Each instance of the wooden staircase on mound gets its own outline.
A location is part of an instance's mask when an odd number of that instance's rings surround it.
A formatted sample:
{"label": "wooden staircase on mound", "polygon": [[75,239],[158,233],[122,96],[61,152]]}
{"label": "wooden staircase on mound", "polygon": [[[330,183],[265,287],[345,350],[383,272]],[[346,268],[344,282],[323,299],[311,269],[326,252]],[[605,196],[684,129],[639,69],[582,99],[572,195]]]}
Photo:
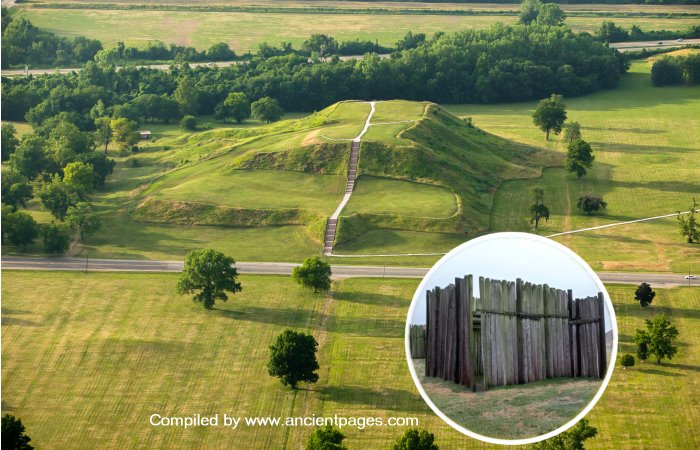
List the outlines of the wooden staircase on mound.
{"label": "wooden staircase on mound", "polygon": [[[346,183],[345,196],[344,200],[342,204],[346,203],[353,191],[356,178],[357,168],[359,157],[360,141],[353,141],[352,144],[349,164],[348,169],[348,178]],[[332,217],[328,219],[325,231],[324,245],[323,254],[327,256],[332,255],[333,245],[335,240],[338,218],[336,217]]]}

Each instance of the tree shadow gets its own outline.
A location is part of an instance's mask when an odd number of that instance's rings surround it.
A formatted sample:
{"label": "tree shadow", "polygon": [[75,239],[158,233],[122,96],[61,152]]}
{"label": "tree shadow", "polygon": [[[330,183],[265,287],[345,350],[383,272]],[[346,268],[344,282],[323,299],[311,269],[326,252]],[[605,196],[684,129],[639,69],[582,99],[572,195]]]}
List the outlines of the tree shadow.
{"label": "tree shadow", "polygon": [[657,369],[659,368],[639,367],[641,368],[637,369],[639,372],[652,375],[656,375],[672,377],[683,377],[684,375],[663,370]]}
{"label": "tree shadow", "polygon": [[407,304],[407,300],[396,296],[367,292],[339,292],[333,294],[335,300],[340,301],[344,301],[366,305],[399,308],[404,308]]}
{"label": "tree shadow", "polygon": [[2,326],[19,326],[34,327],[38,327],[42,324],[32,321],[18,317],[13,317],[13,315],[22,315],[31,314],[31,312],[25,310],[13,309],[3,307],[1,309],[2,318],[1,316],[1,322]]}
{"label": "tree shadow", "polygon": [[[618,187],[632,189],[640,189],[657,190],[667,192],[689,193],[696,194],[700,192],[700,183],[696,183],[680,181],[659,181],[647,182],[619,181],[612,181],[613,186]],[[673,206],[669,206],[669,211],[667,213],[675,212]],[[688,204],[679,209],[681,210],[686,210],[690,205]]]}
{"label": "tree shadow", "polygon": [[669,130],[657,129],[630,128],[603,127],[598,127],[582,126],[581,129],[584,130],[609,131],[628,133],[645,134],[660,134],[669,133]]}

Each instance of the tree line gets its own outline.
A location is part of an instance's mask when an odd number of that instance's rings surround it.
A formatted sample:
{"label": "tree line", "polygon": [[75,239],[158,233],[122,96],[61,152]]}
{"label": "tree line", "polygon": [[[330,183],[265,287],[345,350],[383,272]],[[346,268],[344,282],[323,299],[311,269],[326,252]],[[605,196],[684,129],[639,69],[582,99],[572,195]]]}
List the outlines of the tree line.
{"label": "tree line", "polygon": [[141,95],[172,96],[183,79],[188,77],[197,93],[197,107],[194,114],[211,114],[230,92],[242,92],[252,101],[265,97],[277,99],[284,110],[313,112],[337,101],[349,99],[391,99],[426,100],[444,103],[523,101],[544,98],[555,92],[570,97],[617,86],[621,76],[630,67],[622,54],[601,44],[586,34],[575,33],[564,26],[532,24],[508,25],[498,24],[487,30],[469,30],[449,35],[438,33],[430,39],[413,38],[405,45],[416,46],[395,53],[389,59],[371,53],[359,60],[313,60],[294,54],[261,58],[223,68],[176,66],[167,71],[129,67],[118,70],[108,62],[90,62],[77,74],[4,79],[2,85],[3,104],[2,117],[6,120],[27,120],[35,125],[52,116],[65,111],[82,130],[91,129],[87,114],[99,99],[117,114],[130,113],[127,105]]}
{"label": "tree line", "polygon": [[596,39],[602,42],[618,42],[641,41],[666,40],[673,39],[689,39],[700,38],[700,25],[693,25],[684,30],[644,30],[640,27],[636,25],[632,25],[629,29],[617,25],[611,21],[604,21],[594,35]]}

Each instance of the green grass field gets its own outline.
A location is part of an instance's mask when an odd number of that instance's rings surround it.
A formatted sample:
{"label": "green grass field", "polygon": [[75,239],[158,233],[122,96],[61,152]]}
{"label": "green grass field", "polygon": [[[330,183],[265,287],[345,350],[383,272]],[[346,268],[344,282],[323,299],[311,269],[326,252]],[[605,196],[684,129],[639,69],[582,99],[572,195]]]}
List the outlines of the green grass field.
{"label": "green grass field", "polygon": [[458,208],[454,194],[445,188],[407,181],[363,176],[357,179],[356,188],[350,201],[343,212],[344,216],[354,213],[400,214],[411,216],[434,217],[444,218],[449,217],[456,213]]}
{"label": "green grass field", "polygon": [[[331,214],[343,196],[346,178],[338,175],[327,175],[307,174],[295,172],[258,170],[230,170],[224,171],[212,169],[211,164],[196,165],[197,171],[177,171],[163,183],[155,182],[148,190],[158,192],[158,197],[167,200],[180,200],[246,208],[292,208],[301,206]],[[284,195],[280,195],[280,186],[284,186]]]}
{"label": "green grass field", "polygon": [[[689,209],[693,195],[700,193],[698,154],[697,142],[700,138],[700,87],[655,88],[651,86],[648,64],[642,60],[634,63],[618,89],[567,100],[568,118],[581,123],[583,138],[592,144],[596,160],[588,175],[579,180],[560,168],[546,169],[541,179],[506,181],[497,192],[491,216],[491,229],[495,231],[516,230],[532,230],[526,220],[528,207],[531,202],[529,188],[542,185],[552,217],[538,232],[542,235],[675,212]],[[621,270],[686,272],[690,266],[696,270],[700,267],[700,246],[685,244],[673,217],[649,223],[630,225],[563,237],[557,239],[579,253],[597,270]],[[457,114],[473,117],[476,125],[499,136],[527,144],[544,146],[554,151],[565,152],[565,145],[560,138],[545,143],[541,132],[532,125],[531,116],[535,103],[520,103],[499,105],[457,105],[448,108]],[[576,211],[576,199],[586,191],[602,195],[609,205],[604,213],[588,217]]]}
{"label": "green grass field", "polygon": [[[420,426],[434,432],[441,448],[491,448],[457,433],[432,414],[419,396],[407,369],[403,337],[406,312],[418,280],[348,279],[334,283],[332,299],[300,288],[287,277],[242,276],[243,291],[209,312],[174,292],[176,274],[133,274],[24,272],[4,271],[2,285],[2,411],[21,417],[36,448],[300,448],[312,429],[245,427],[235,430],[200,428],[186,430],[151,428],[147,418],[155,412],[171,415],[226,413],[244,416],[327,416],[418,417]],[[599,436],[586,444],[586,448],[694,448],[700,445],[700,435],[695,425],[700,417],[698,363],[700,336],[700,290],[684,288],[659,290],[652,306],[643,310],[632,301],[633,286],[611,286],[620,329],[620,353],[632,352],[631,336],[645,318],[664,311],[678,327],[681,334],[678,357],[663,364],[647,363],[625,371],[617,367],[607,391],[590,416],[591,425],[598,427]],[[303,385],[296,394],[266,374],[267,345],[286,327],[312,332],[319,342],[320,379],[316,385]],[[404,428],[343,429],[349,448],[385,448]],[[629,426],[641,417],[648,417],[643,426]]]}
{"label": "green grass field", "polygon": [[[63,36],[84,36],[102,41],[108,48],[121,41],[134,46],[145,46],[150,40],[194,46],[199,49],[205,49],[217,42],[227,42],[237,53],[256,52],[259,45],[264,42],[275,45],[283,41],[290,42],[297,48],[313,33],[323,33],[331,35],[341,41],[360,39],[374,41],[384,45],[393,45],[409,31],[426,33],[430,35],[438,31],[453,32],[469,28],[481,29],[489,27],[497,22],[516,23],[517,16],[489,15],[465,16],[430,15],[336,14],[265,13],[117,10],[55,9],[22,8],[18,11],[39,27]],[[635,24],[645,29],[685,29],[697,23],[697,18],[614,17],[614,23],[628,27]],[[571,17],[566,21],[574,30],[592,32],[598,29],[603,21],[612,19],[601,17]],[[512,9],[517,9],[517,5],[505,5]],[[474,9],[482,9],[481,4]],[[122,25],[129,22],[128,28]]]}

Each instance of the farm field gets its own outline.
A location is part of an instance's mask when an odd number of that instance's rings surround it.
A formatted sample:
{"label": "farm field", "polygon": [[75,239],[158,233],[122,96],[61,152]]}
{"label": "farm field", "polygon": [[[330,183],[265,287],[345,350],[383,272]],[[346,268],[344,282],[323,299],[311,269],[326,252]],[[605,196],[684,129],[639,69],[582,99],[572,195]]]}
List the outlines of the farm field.
{"label": "farm field", "polygon": [[[419,418],[420,427],[433,431],[441,448],[491,448],[457,433],[432,414],[420,398],[406,367],[403,336],[406,310],[418,280],[350,279],[335,282],[331,298],[299,288],[286,277],[242,275],[243,291],[209,312],[174,292],[176,274],[115,274],[5,271],[2,284],[3,303],[2,318],[3,411],[21,416],[34,446],[65,448],[91,448],[117,445],[123,448],[299,448],[312,430],[307,428],[241,427],[234,431],[220,428],[154,429],[148,423],[149,414],[229,413],[244,416],[292,416],[329,415]],[[620,355],[634,350],[630,338],[645,318],[664,312],[680,330],[679,354],[671,362],[642,364],[624,371],[617,367],[607,392],[588,418],[600,435],[586,443],[586,448],[692,448],[700,445],[696,424],[700,416],[698,367],[700,290],[684,288],[659,290],[652,306],[643,310],[632,299],[633,287],[609,286],[620,326]],[[295,393],[268,376],[264,364],[272,338],[288,327],[312,332],[319,342],[320,379],[316,385],[304,385]],[[384,448],[404,431],[398,428],[343,429],[349,448]],[[641,414],[655,417],[642,427],[629,427]]]}
{"label": "farm field", "polygon": [[[198,49],[205,49],[217,42],[227,42],[237,54],[255,53],[262,42],[277,46],[282,41],[291,42],[297,49],[311,34],[320,33],[331,35],[340,41],[363,40],[377,41],[383,45],[393,45],[409,31],[431,35],[438,31],[453,32],[469,28],[484,29],[498,22],[514,23],[518,20],[516,15],[477,15],[469,16],[447,15],[327,14],[236,12],[151,11],[137,10],[58,9],[19,8],[17,13],[25,16],[36,26],[63,36],[82,36],[101,40],[106,47],[112,47],[120,40],[131,46],[142,47],[153,41],[193,46]],[[698,17],[584,17],[570,16],[566,22],[573,30],[592,32],[598,29],[603,21],[611,20],[628,28],[634,24],[645,30],[652,29],[682,30],[698,23]],[[121,26],[127,20],[130,27]],[[139,30],[136,38],[133,29]],[[513,9],[516,5],[506,5]]]}
{"label": "farm field", "polygon": [[[545,191],[545,201],[551,212],[550,220],[542,225],[538,232],[543,235],[686,210],[690,207],[693,195],[700,193],[697,175],[700,171],[697,142],[700,138],[700,87],[655,88],[651,86],[648,62],[636,61],[618,89],[566,100],[568,119],[581,122],[583,138],[592,144],[596,159],[589,174],[578,180],[562,168],[545,169],[540,179],[507,181],[497,191],[491,215],[491,230],[496,231],[527,231],[531,229],[525,218],[531,201],[529,188],[540,185]],[[686,244],[680,235],[675,217],[666,219],[555,238],[577,252],[596,270],[672,271],[681,273],[700,268],[700,247]],[[526,144],[544,146],[554,151],[565,152],[565,146],[560,137],[545,143],[541,132],[533,126],[531,116],[535,103],[495,105],[456,105],[448,107],[455,114],[473,117],[475,125],[502,137]],[[602,195],[609,206],[604,213],[588,217],[576,211],[576,199],[586,191]]]}

